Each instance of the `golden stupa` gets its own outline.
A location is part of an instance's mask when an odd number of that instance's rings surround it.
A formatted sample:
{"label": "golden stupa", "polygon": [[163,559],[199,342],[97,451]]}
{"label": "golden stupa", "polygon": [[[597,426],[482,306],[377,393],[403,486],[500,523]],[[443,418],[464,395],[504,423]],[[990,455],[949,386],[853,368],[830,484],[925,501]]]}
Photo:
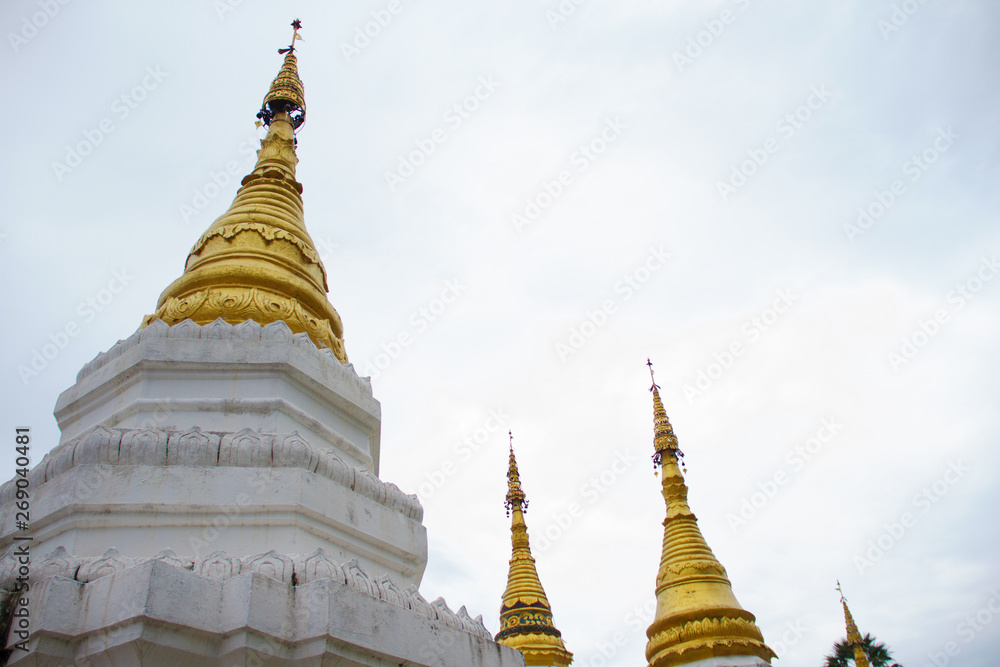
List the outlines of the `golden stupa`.
{"label": "golden stupa", "polygon": [[527,509],[528,502],[521,486],[516,460],[511,443],[509,456],[508,487],[505,505],[512,520],[512,555],[510,561],[507,585],[503,595],[500,618],[500,630],[495,637],[496,641],[518,650],[524,655],[526,666],[565,666],[572,663],[572,653],[567,650],[559,630],[554,626],[551,608],[539,578],[531,551],[524,513]]}
{"label": "golden stupa", "polygon": [[347,363],[341,318],[327,299],[328,286],[325,269],[303,221],[302,186],[296,180],[295,132],[305,121],[304,87],[298,75],[295,48],[300,23],[296,19],[291,47],[278,51],[285,54],[282,68],[270,87],[257,118],[269,128],[266,138],[262,140],[255,169],[244,178],[230,209],[211,224],[189,253],[183,274],[161,293],[155,312],[143,319],[142,327],[160,318],[172,325],[187,319],[203,325],[221,318],[233,325],[251,319],[261,324],[282,320],[296,333],[307,333],[318,346],[329,347],[342,362]]}
{"label": "golden stupa", "polygon": [[[667,505],[661,559],[656,581],[656,614],[647,631],[646,657],[650,667],[672,667],[710,658],[733,656],[755,656],[768,663],[776,656],[766,644],[752,614],[741,607],[734,594],[725,569],[708,546],[698,526],[696,517],[687,503],[687,488],[679,464],[683,457],[654,381],[652,385],[654,412],[654,465],[661,468],[662,494]],[[652,378],[652,363],[648,362]]]}

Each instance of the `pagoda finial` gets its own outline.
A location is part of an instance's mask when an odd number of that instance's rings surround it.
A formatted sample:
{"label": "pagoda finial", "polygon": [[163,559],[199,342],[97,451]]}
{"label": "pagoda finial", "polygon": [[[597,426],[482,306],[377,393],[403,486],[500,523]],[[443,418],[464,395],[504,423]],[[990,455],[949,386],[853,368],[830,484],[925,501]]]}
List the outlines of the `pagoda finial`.
{"label": "pagoda finial", "polygon": [[838,579],[836,589],[840,594],[844,613],[848,645],[853,649],[854,657],[855,667],[871,667],[867,655],[864,650],[862,638],[850,611]]}
{"label": "pagoda finial", "polygon": [[278,49],[278,54],[284,54],[294,52],[295,48],[295,41],[301,39],[301,37],[298,33],[298,31],[301,27],[301,22],[299,19],[295,19],[291,24],[293,28],[293,38],[289,47],[282,49]]}
{"label": "pagoda finial", "polygon": [[337,358],[347,364],[341,319],[327,298],[328,288],[325,267],[305,226],[301,194],[303,189],[294,176],[297,163],[295,131],[305,119],[304,89],[299,78],[293,49],[301,23],[296,19],[292,41],[279,74],[272,83],[259,116],[268,126],[268,134],[261,142],[254,170],[244,178],[232,204],[200,237],[188,255],[183,274],[162,292],[154,312],[143,319],[143,328],[159,318],[172,325],[188,319],[205,326],[220,318],[233,325],[252,320],[261,325],[283,320],[294,333],[306,333],[317,346],[330,348]]}
{"label": "pagoda finial", "polygon": [[[768,663],[776,655],[766,644],[752,614],[741,607],[734,594],[725,569],[710,550],[698,526],[697,520],[687,501],[688,490],[678,464],[680,452],[654,380],[652,388],[654,407],[654,465],[662,467],[661,493],[667,506],[660,564],[656,580],[657,609],[654,619],[647,631],[646,657],[650,667],[673,667],[707,659],[737,656],[756,657]],[[651,374],[653,365],[647,361]]]}
{"label": "pagoda finial", "polygon": [[646,364],[649,368],[652,384],[649,390],[653,393],[654,409],[654,453],[652,457],[654,472],[669,458],[680,462],[682,468],[686,473],[686,468],[684,464],[684,453],[679,447],[678,442],[663,406],[659,391],[659,387],[655,382],[652,361],[648,358]]}
{"label": "pagoda finial", "polygon": [[559,632],[553,624],[551,608],[539,578],[531,551],[524,515],[528,502],[521,487],[517,465],[512,445],[513,437],[509,430],[510,442],[507,494],[505,504],[508,516],[512,516],[512,553],[507,584],[502,601],[500,618],[501,628],[495,638],[498,642],[518,650],[524,655],[527,666],[553,666],[564,667],[572,663],[572,654],[567,650]]}
{"label": "pagoda finial", "polygon": [[290,47],[278,49],[279,54],[284,54],[285,58],[282,67],[277,76],[273,81],[263,101],[261,110],[257,113],[258,123],[269,126],[273,120],[278,114],[285,113],[296,131],[305,121],[306,108],[304,96],[304,87],[297,71],[297,60],[295,54],[295,42],[302,39],[298,32],[301,27],[301,22],[298,18],[291,23],[293,30],[293,37]]}
{"label": "pagoda finial", "polygon": [[509,466],[507,475],[508,483],[508,491],[506,496],[505,505],[508,518],[513,510],[516,506],[521,512],[526,512],[528,507],[528,501],[521,487],[518,468],[513,448],[513,440],[512,431],[509,431],[510,444],[509,447]]}

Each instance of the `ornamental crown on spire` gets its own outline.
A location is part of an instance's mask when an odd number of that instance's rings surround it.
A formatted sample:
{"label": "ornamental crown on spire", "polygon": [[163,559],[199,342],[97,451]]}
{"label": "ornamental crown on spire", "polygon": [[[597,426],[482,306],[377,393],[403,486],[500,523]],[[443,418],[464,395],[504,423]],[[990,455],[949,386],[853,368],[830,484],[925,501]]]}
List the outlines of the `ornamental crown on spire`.
{"label": "ornamental crown on spire", "polygon": [[845,622],[847,634],[847,643],[853,649],[854,657],[855,667],[870,667],[869,661],[864,649],[862,638],[848,606],[847,601],[844,595],[839,580],[835,589],[840,593],[845,618]]}
{"label": "ornamental crown on spire", "polygon": [[523,512],[527,512],[528,502],[526,496],[521,487],[516,459],[513,451],[512,440],[513,440],[512,431],[509,431],[510,442],[509,457],[509,466],[507,475],[508,483],[508,490],[505,501],[505,507],[509,518],[511,510],[517,507]]}
{"label": "ornamental crown on spire", "polygon": [[269,127],[274,117],[281,113],[285,113],[288,117],[296,130],[304,123],[306,112],[303,83],[299,77],[297,69],[297,60],[294,54],[296,41],[302,39],[298,32],[301,27],[301,22],[298,18],[291,23],[293,30],[292,44],[288,47],[278,50],[279,54],[285,54],[284,63],[279,73],[273,81],[270,88],[263,101],[261,110],[256,114],[261,123]]}
{"label": "ornamental crown on spire", "polygon": [[653,393],[654,405],[654,453],[652,457],[654,470],[664,464],[664,455],[675,458],[683,465],[683,452],[679,447],[677,438],[674,433],[666,413],[659,394],[659,387],[655,382],[652,363],[648,357],[646,364],[649,368],[652,384],[649,390]]}

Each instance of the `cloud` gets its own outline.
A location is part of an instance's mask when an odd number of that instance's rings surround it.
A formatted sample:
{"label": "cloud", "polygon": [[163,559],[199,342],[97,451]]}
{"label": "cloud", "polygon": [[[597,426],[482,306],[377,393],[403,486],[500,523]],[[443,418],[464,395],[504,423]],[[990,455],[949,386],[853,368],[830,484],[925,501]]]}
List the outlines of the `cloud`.
{"label": "cloud", "polygon": [[[667,408],[688,458],[692,505],[708,540],[769,641],[779,642],[792,622],[808,628],[783,658],[790,664],[814,664],[844,632],[833,581],[842,579],[861,629],[889,642],[901,664],[923,665],[950,641],[961,641],[963,664],[986,666],[1000,623],[985,624],[968,644],[955,628],[984,605],[998,580],[996,536],[987,509],[997,505],[997,318],[1000,282],[988,282],[960,309],[947,297],[1000,248],[996,225],[997,92],[988,85],[999,47],[987,28],[1000,18],[995,7],[973,2],[926,3],[885,39],[879,29],[894,3],[841,3],[831,8],[783,3],[582,4],[553,29],[546,15],[560,3],[407,4],[362,52],[348,62],[339,47],[386,5],[299,4],[305,41],[298,45],[310,116],[298,139],[309,233],[337,244],[325,259],[333,303],[344,318],[348,355],[373,360],[452,279],[468,287],[373,382],[383,408],[382,477],[413,493],[454,454],[454,445],[502,407],[517,435],[532,539],[538,541],[615,452],[626,448],[641,460],[538,556],[540,572],[570,650],[586,665],[652,596],[664,513],[651,467],[651,408],[644,360],[653,357]],[[287,9],[237,2],[220,20],[210,3],[176,3],[167,8],[72,3],[25,44],[0,56],[8,86],[28,104],[16,117],[8,107],[0,273],[6,286],[1,368],[6,377],[4,423],[34,428],[37,459],[59,440],[50,409],[84,362],[132,332],[181,269],[190,245],[234,195],[237,176],[188,224],[178,211],[240,152],[287,37]],[[503,507],[506,429],[496,430],[426,502],[430,560],[422,591],[495,623],[510,548]],[[958,457],[971,470],[863,575],[851,559],[879,536]],[[26,388],[17,373],[122,266],[136,277]],[[147,67],[170,74],[60,183],[50,165],[110,113],[110,103],[141,82]],[[943,126],[960,136],[864,234],[849,242],[843,228],[905,172],[904,163],[926,149]],[[482,76],[501,83],[394,192],[383,175],[441,124],[448,109],[474,92]],[[565,169],[574,179],[521,235],[510,219]],[[734,534],[726,518],[779,470],[791,476],[746,525]],[[950,319],[907,363],[894,369],[887,357],[942,307]],[[626,302],[614,286],[661,245],[672,257]],[[610,297],[619,308],[566,360],[555,349]],[[725,202],[716,188],[772,137],[781,144]],[[844,428],[799,471],[787,459],[829,417]],[[581,171],[572,156],[616,116],[629,126]],[[695,401],[683,394],[735,341],[745,348]],[[808,101],[818,85],[833,94],[786,138],[778,124]],[[644,639],[640,632],[617,647],[608,665],[641,664]],[[796,302],[764,330],[754,327],[781,290],[791,290]],[[4,24],[16,29],[38,6],[21,0],[3,4]],[[707,30],[701,54],[680,72],[673,57]],[[720,33],[714,23],[726,9],[735,17]]]}

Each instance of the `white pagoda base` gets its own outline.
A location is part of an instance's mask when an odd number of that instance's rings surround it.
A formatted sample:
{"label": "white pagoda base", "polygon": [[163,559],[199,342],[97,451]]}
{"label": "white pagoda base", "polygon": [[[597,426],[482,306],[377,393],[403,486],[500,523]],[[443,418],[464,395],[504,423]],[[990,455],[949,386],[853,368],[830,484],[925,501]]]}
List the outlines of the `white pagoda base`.
{"label": "white pagoda base", "polygon": [[[220,320],[202,327],[188,320],[171,327],[158,320],[83,366],[75,385],[61,395],[55,407],[62,440],[29,474],[31,496],[30,653],[14,650],[9,664],[40,665],[506,665],[524,664],[519,652],[495,644],[480,620],[451,612],[442,599],[429,604],[416,592],[426,564],[427,542],[419,501],[378,478],[380,411],[369,381],[281,321],[262,327],[251,321],[234,326]],[[0,488],[0,595],[9,598],[18,570],[13,479]],[[7,647],[19,641],[11,632]]]}
{"label": "white pagoda base", "polygon": [[[519,652],[494,643],[480,619],[470,619],[463,606],[456,615],[440,599],[429,605],[412,586],[402,591],[387,577],[372,579],[353,561],[342,566],[331,561],[321,549],[307,555],[286,556],[272,552],[242,559],[219,552],[193,562],[166,552],[152,559],[129,560],[113,550],[99,558],[74,558],[61,549],[40,560],[28,610],[32,620],[31,653],[14,650],[10,665],[179,666],[336,665],[340,666],[441,665],[496,667],[524,665]],[[2,562],[4,582],[12,567],[9,557]]]}
{"label": "white pagoda base", "polygon": [[759,658],[754,656],[729,656],[727,657],[714,657],[688,663],[683,667],[772,667],[769,663],[765,662]]}

